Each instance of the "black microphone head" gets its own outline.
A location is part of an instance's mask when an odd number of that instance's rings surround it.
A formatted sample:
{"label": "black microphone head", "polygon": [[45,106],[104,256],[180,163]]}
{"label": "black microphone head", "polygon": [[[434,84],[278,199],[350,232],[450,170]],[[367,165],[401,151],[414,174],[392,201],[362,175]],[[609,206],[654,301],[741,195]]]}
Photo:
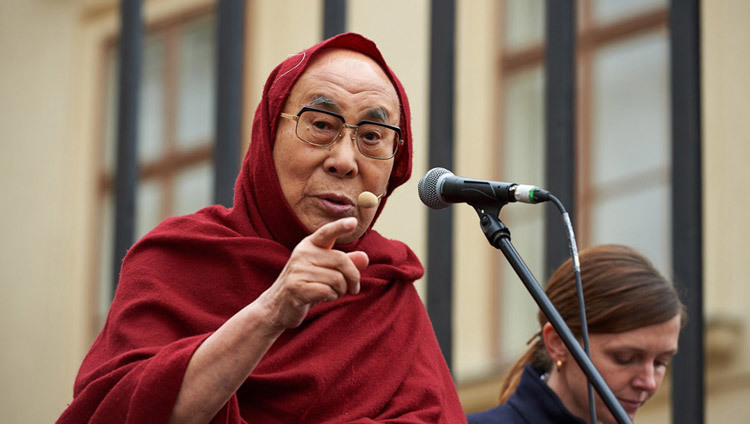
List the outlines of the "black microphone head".
{"label": "black microphone head", "polygon": [[452,172],[444,168],[436,167],[427,172],[418,182],[418,191],[420,199],[425,205],[433,209],[442,209],[450,206],[450,204],[442,200],[439,191],[438,184],[441,177],[447,174],[453,175]]}

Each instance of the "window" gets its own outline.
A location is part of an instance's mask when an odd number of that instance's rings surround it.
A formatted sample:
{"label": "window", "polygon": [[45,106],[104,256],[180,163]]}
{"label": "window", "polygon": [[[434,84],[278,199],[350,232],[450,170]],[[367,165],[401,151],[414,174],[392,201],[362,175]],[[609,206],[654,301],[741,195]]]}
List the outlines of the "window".
{"label": "window", "polygon": [[[182,16],[178,19],[149,27],[143,42],[141,87],[139,110],[138,147],[139,177],[136,195],[135,240],[139,239],[167,217],[191,213],[213,202],[213,173],[212,152],[215,112],[215,89],[214,17],[210,14],[202,12]],[[104,322],[112,296],[112,267],[120,264],[113,264],[114,224],[114,176],[116,160],[117,91],[118,55],[116,42],[110,42],[105,49],[105,85],[103,104],[103,144],[100,177],[100,213],[99,284],[97,328]]]}
{"label": "window", "polygon": [[[669,61],[666,0],[644,0],[624,2],[616,0],[584,0],[576,2],[578,26],[577,49],[576,198],[574,227],[579,248],[605,243],[619,243],[631,245],[650,257],[661,271],[670,276],[670,179]],[[499,79],[504,95],[499,163],[503,164],[498,180],[544,184],[544,54],[545,0],[506,0],[501,26],[503,34]],[[496,366],[514,361],[526,347],[526,342],[537,330],[536,305],[512,269],[505,262],[499,267],[496,316],[499,334],[493,335]],[[513,244],[539,279],[543,273],[543,211],[540,207],[516,205],[503,209],[501,217],[513,234]]]}

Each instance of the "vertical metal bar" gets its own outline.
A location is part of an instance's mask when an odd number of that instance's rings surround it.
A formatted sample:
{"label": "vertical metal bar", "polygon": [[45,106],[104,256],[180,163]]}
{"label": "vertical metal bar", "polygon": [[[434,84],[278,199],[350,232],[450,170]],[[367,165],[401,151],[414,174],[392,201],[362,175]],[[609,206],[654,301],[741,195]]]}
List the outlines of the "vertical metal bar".
{"label": "vertical metal bar", "polygon": [[112,282],[114,294],[118,284],[121,263],[134,240],[135,202],[136,187],[138,175],[137,148],[139,98],[142,56],[142,31],[141,0],[121,0],[120,5],[121,30],[119,48],[118,120],[117,127],[117,148],[115,186],[115,209],[114,254]]}
{"label": "vertical metal bar", "polygon": [[215,142],[213,155],[214,165],[214,202],[229,207],[233,205],[234,185],[239,170],[242,129],[242,99],[244,47],[244,17],[245,0],[219,0],[217,7],[216,43],[217,47],[216,97]]}
{"label": "vertical metal bar", "polygon": [[[546,65],[545,72],[546,94],[545,108],[546,114],[546,147],[545,166],[546,172],[545,185],[565,206],[572,220],[574,216],[575,139],[576,37],[575,0],[548,0],[546,4],[546,46],[545,55]],[[545,281],[557,267],[569,257],[568,240],[558,212],[552,208],[546,208],[545,271]]]}
{"label": "vertical metal bar", "polygon": [[326,39],[341,33],[345,33],[346,21],[346,0],[324,0],[324,14],[323,39]]}
{"label": "vertical metal bar", "polygon": [[689,318],[680,338],[680,349],[673,361],[672,386],[672,423],[695,424],[704,423],[704,360],[702,286],[702,198],[700,60],[700,0],[671,0],[669,22],[670,30],[671,101],[672,113],[672,241],[674,278],[684,293]]}
{"label": "vertical metal bar", "polygon": [[[440,166],[449,169],[453,168],[454,104],[455,0],[434,0],[432,3],[431,24],[430,70],[429,157],[430,168]],[[452,298],[453,220],[452,207],[441,210],[429,210],[428,214],[427,299],[427,308],[440,346],[449,368],[452,368]]]}

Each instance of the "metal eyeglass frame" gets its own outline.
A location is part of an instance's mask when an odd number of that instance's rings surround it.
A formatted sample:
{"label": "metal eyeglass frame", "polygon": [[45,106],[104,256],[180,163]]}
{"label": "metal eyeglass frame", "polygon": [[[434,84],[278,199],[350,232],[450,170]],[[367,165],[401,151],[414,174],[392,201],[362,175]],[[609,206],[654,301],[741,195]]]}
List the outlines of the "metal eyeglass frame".
{"label": "metal eyeglass frame", "polygon": [[[379,122],[365,120],[359,121],[356,125],[348,124],[343,116],[334,112],[329,111],[308,106],[304,106],[296,115],[288,114],[283,112],[279,114],[281,117],[295,121],[295,135],[302,141],[311,145],[322,147],[330,146],[337,142],[342,137],[344,128],[349,128],[353,130],[355,138],[360,125],[369,124],[384,127],[392,130],[396,132],[398,136],[393,154],[385,158],[373,157],[363,152],[358,142],[355,143],[359,152],[366,157],[377,160],[388,160],[396,156],[399,150],[399,146],[403,145],[404,141],[401,137],[401,130],[399,127]],[[341,121],[343,125],[337,136],[330,142],[326,144],[318,144],[305,140],[299,136],[298,131],[299,118],[305,111],[312,111],[326,114],[337,118]]]}

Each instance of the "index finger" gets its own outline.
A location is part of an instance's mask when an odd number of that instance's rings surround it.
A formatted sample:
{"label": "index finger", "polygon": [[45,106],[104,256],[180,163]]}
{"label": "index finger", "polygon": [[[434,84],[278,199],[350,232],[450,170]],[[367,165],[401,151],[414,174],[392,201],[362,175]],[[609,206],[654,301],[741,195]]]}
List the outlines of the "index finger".
{"label": "index finger", "polygon": [[357,224],[357,219],[353,217],[347,217],[325,224],[308,237],[312,244],[318,247],[329,249],[333,247],[337,239],[343,236],[351,234],[356,228]]}

